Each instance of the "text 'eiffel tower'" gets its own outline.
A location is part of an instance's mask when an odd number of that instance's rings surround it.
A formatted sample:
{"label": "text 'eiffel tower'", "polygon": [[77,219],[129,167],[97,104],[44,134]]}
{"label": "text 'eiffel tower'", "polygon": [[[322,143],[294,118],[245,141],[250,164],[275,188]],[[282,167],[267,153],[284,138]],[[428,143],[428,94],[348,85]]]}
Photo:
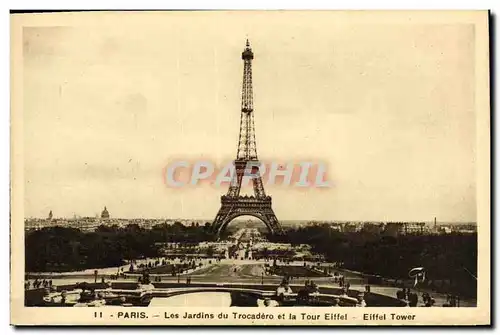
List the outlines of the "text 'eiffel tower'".
{"label": "text 'eiffel tower'", "polygon": [[[234,172],[232,176],[232,180],[227,193],[221,197],[221,207],[217,214],[212,226],[213,233],[218,237],[231,221],[237,217],[245,215],[253,216],[263,221],[272,234],[282,234],[283,230],[277,219],[272,207],[272,201],[271,197],[266,195],[260,173],[260,163],[257,156],[255,134],[253,100],[252,75],[252,62],[254,55],[247,39],[246,47],[242,54],[242,58],[244,62],[244,70],[242,92],[240,130],[237,154],[234,164]],[[241,196],[240,192],[245,175],[253,184],[254,196]]]}

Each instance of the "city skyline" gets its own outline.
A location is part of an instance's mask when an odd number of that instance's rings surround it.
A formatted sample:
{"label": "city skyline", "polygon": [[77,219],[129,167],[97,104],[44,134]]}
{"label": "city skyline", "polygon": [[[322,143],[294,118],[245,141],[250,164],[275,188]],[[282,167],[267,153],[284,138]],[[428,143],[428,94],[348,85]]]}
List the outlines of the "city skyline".
{"label": "city skyline", "polygon": [[[180,217],[170,217],[166,216],[160,217],[115,217],[111,215],[107,218],[102,218],[100,213],[96,213],[93,215],[80,215],[75,213],[71,216],[61,216],[53,215],[53,217],[48,217],[48,214],[44,217],[26,217],[25,220],[50,220],[54,221],[61,220],[97,219],[102,221],[127,220],[151,220],[158,221],[163,220],[170,221],[174,221],[211,222],[213,218],[202,218]],[[316,223],[320,222],[333,223],[397,223],[404,222],[406,223],[421,222],[432,224],[434,223],[434,217],[428,220],[416,221],[390,221],[368,220],[337,220],[333,219],[315,220],[304,218],[290,219],[282,220],[279,222],[289,223],[293,222],[294,223]],[[266,225],[258,218],[248,215],[244,215],[235,219],[231,222],[246,222],[244,221],[260,222],[264,226]],[[436,217],[436,224],[477,224],[477,221],[440,221]]]}
{"label": "city skyline", "polygon": [[213,220],[226,189],[209,187],[169,189],[162,182],[162,169],[173,159],[209,159],[218,163],[234,159],[239,124],[241,79],[243,72],[240,56],[246,37],[250,39],[255,53],[254,70],[255,116],[258,151],[262,160],[296,161],[305,158],[327,162],[333,186],[327,190],[268,187],[278,219],[332,220],[429,221],[436,217],[446,221],[476,222],[476,143],[474,99],[474,28],[466,25],[414,26],[400,24],[396,26],[313,23],[309,22],[308,29],[276,13],[271,15],[282,28],[271,31],[254,25],[260,14],[240,16],[236,13],[224,19],[224,39],[220,39],[222,28],[213,24],[221,13],[214,13],[212,18],[186,28],[186,21],[174,18],[166,23],[164,15],[151,16],[151,25],[138,26],[132,17],[115,26],[98,20],[90,26],[24,28],[24,89],[25,217],[45,217],[50,209],[58,216],[72,217],[74,213],[92,213],[107,206],[115,217],[185,217]]}

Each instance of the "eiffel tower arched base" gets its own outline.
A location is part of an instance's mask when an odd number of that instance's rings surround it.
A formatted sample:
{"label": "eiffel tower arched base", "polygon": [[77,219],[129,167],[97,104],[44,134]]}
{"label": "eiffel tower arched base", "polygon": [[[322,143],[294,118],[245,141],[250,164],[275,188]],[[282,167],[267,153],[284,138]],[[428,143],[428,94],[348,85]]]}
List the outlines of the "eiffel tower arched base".
{"label": "eiffel tower arched base", "polygon": [[220,235],[227,227],[232,220],[240,216],[248,215],[260,219],[267,227],[272,234],[283,235],[283,230],[272,208],[272,201],[270,196],[268,196],[261,198],[242,196],[237,197],[221,196],[221,207],[212,225],[212,232],[217,240]]}

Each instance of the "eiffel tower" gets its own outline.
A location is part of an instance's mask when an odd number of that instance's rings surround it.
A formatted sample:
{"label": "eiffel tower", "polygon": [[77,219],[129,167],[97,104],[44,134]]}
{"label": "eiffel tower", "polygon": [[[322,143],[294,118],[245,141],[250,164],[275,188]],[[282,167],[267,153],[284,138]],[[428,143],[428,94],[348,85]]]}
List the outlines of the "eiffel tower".
{"label": "eiffel tower", "polygon": [[[255,136],[252,78],[252,61],[254,56],[248,40],[245,48],[242,54],[244,65],[242,90],[241,111],[240,131],[236,158],[234,161],[234,171],[230,185],[227,194],[221,197],[221,207],[218,212],[212,225],[212,232],[217,238],[224,231],[229,223],[237,217],[245,215],[253,216],[263,221],[271,233],[276,234],[283,234],[282,228],[272,208],[272,198],[266,195],[260,173],[260,163],[258,159]],[[240,195],[242,182],[250,179],[253,184],[254,195],[250,196],[244,196]],[[245,175],[248,179],[244,179]]]}

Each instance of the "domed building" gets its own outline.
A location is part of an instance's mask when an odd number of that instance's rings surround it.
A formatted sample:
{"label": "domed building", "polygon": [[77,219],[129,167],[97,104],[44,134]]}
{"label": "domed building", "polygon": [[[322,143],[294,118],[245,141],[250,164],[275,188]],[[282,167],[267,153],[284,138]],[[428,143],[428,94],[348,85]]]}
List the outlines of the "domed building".
{"label": "domed building", "polygon": [[106,207],[104,207],[104,209],[101,214],[101,219],[109,219],[110,217],[109,213]]}

